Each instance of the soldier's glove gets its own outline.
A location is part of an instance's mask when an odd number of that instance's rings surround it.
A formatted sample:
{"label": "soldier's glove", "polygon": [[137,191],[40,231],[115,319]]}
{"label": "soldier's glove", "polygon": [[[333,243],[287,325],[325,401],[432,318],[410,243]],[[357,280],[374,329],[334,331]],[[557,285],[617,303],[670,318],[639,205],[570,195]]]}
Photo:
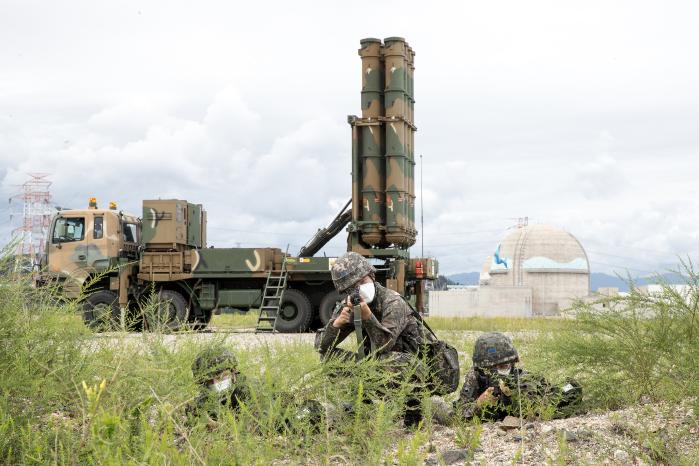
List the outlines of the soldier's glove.
{"label": "soldier's glove", "polygon": [[498,383],[499,388],[501,393],[507,397],[511,397],[512,395],[512,391],[509,386],[505,383],[505,381],[501,379]]}
{"label": "soldier's glove", "polygon": [[476,399],[476,404],[479,408],[487,404],[492,404],[496,401],[496,397],[493,394],[495,387],[489,387]]}

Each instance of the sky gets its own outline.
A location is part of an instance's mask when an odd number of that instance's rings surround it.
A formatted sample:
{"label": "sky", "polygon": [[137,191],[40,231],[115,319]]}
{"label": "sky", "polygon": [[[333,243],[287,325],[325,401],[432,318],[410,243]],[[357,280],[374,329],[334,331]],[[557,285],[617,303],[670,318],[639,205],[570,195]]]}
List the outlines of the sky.
{"label": "sky", "polygon": [[[208,242],[218,247],[276,246],[294,253],[334,217],[351,195],[349,114],[360,114],[361,66],[357,51],[360,38],[404,36],[415,51],[415,114],[418,187],[417,216],[423,211],[424,225],[410,254],[436,256],[443,274],[476,271],[519,217],[564,228],[576,236],[587,250],[593,272],[646,274],[674,267],[680,257],[698,257],[699,188],[696,182],[699,165],[699,3],[688,1],[496,1],[492,2],[300,1],[289,2],[67,1],[0,0],[0,199],[9,199],[32,172],[48,173],[55,205],[82,209],[93,195],[103,205],[114,199],[123,210],[140,214],[142,199],[175,197],[203,204],[208,212]],[[9,214],[18,207],[0,201],[0,239],[9,240],[14,225]],[[320,253],[335,256],[345,251],[344,232]]]}

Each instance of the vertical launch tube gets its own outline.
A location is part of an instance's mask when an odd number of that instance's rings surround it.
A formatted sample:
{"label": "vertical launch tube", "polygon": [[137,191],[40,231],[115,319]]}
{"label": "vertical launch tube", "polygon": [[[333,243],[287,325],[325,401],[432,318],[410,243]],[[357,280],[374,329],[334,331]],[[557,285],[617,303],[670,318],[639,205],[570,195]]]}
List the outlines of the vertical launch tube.
{"label": "vertical launch tube", "polygon": [[408,93],[409,149],[409,158],[407,178],[408,180],[408,195],[409,199],[408,214],[408,220],[409,234],[411,238],[409,246],[415,243],[417,232],[415,225],[415,177],[414,179],[415,167],[414,135],[416,128],[414,118],[414,68],[414,58],[415,54],[412,48],[408,46]]}
{"label": "vertical launch tube", "polygon": [[380,119],[383,111],[383,70],[381,65],[382,45],[380,39],[369,38],[361,40],[359,52],[362,62],[362,90],[361,95],[362,121],[359,130],[359,154],[361,161],[361,222],[370,222],[361,224],[362,240],[369,245],[380,245],[383,241],[383,233],[381,227],[385,221],[385,168],[383,153],[383,138]]}
{"label": "vertical launch tube", "polygon": [[409,164],[408,153],[408,141],[410,129],[407,122],[407,109],[408,105],[407,86],[408,77],[407,52],[405,40],[399,37],[391,37],[384,40],[384,65],[386,86],[384,91],[385,113],[386,201],[386,241],[400,247],[404,247],[410,245],[410,236],[408,232],[408,209],[409,205],[408,192],[406,184],[406,173]]}

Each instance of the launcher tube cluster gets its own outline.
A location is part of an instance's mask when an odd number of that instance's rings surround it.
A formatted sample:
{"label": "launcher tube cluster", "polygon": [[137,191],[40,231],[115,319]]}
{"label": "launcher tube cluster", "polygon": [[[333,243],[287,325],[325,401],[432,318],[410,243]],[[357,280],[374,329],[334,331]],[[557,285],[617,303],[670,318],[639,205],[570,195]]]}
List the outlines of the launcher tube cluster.
{"label": "launcher tube cluster", "polygon": [[353,221],[359,230],[362,242],[373,247],[385,248],[392,245],[404,249],[414,244],[417,232],[415,228],[414,155],[414,88],[413,84],[414,52],[402,37],[390,37],[383,41],[371,38],[361,40],[359,52],[362,63],[361,117],[350,117],[353,132]]}

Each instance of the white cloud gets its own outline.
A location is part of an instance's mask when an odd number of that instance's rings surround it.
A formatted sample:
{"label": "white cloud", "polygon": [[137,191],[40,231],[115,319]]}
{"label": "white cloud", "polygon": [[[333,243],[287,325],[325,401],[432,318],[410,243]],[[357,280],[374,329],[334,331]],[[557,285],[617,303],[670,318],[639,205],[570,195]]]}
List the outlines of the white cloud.
{"label": "white cloud", "polygon": [[[371,5],[371,16],[355,4],[301,2],[231,4],[204,1],[194,5],[127,1],[108,5],[78,0],[51,4],[28,1],[6,4],[0,22],[0,190],[7,197],[31,170],[51,172],[56,200],[63,205],[82,206],[87,196],[118,200],[124,208],[138,212],[143,197],[178,197],[205,204],[209,211],[210,237],[216,245],[299,245],[334,216],[350,194],[350,134],[344,115],[360,113],[358,39],[367,36],[404,35],[416,50],[416,152],[424,155],[425,225],[417,243],[440,259],[444,273],[478,269],[516,217],[528,215],[534,221],[563,226],[600,252],[592,266],[598,271],[633,262],[636,268],[665,266],[678,253],[697,254],[699,139],[696,130],[699,119],[697,5],[691,2],[595,1],[563,6],[555,1],[468,3],[383,2]],[[328,250],[342,251],[344,238],[338,238]]]}

